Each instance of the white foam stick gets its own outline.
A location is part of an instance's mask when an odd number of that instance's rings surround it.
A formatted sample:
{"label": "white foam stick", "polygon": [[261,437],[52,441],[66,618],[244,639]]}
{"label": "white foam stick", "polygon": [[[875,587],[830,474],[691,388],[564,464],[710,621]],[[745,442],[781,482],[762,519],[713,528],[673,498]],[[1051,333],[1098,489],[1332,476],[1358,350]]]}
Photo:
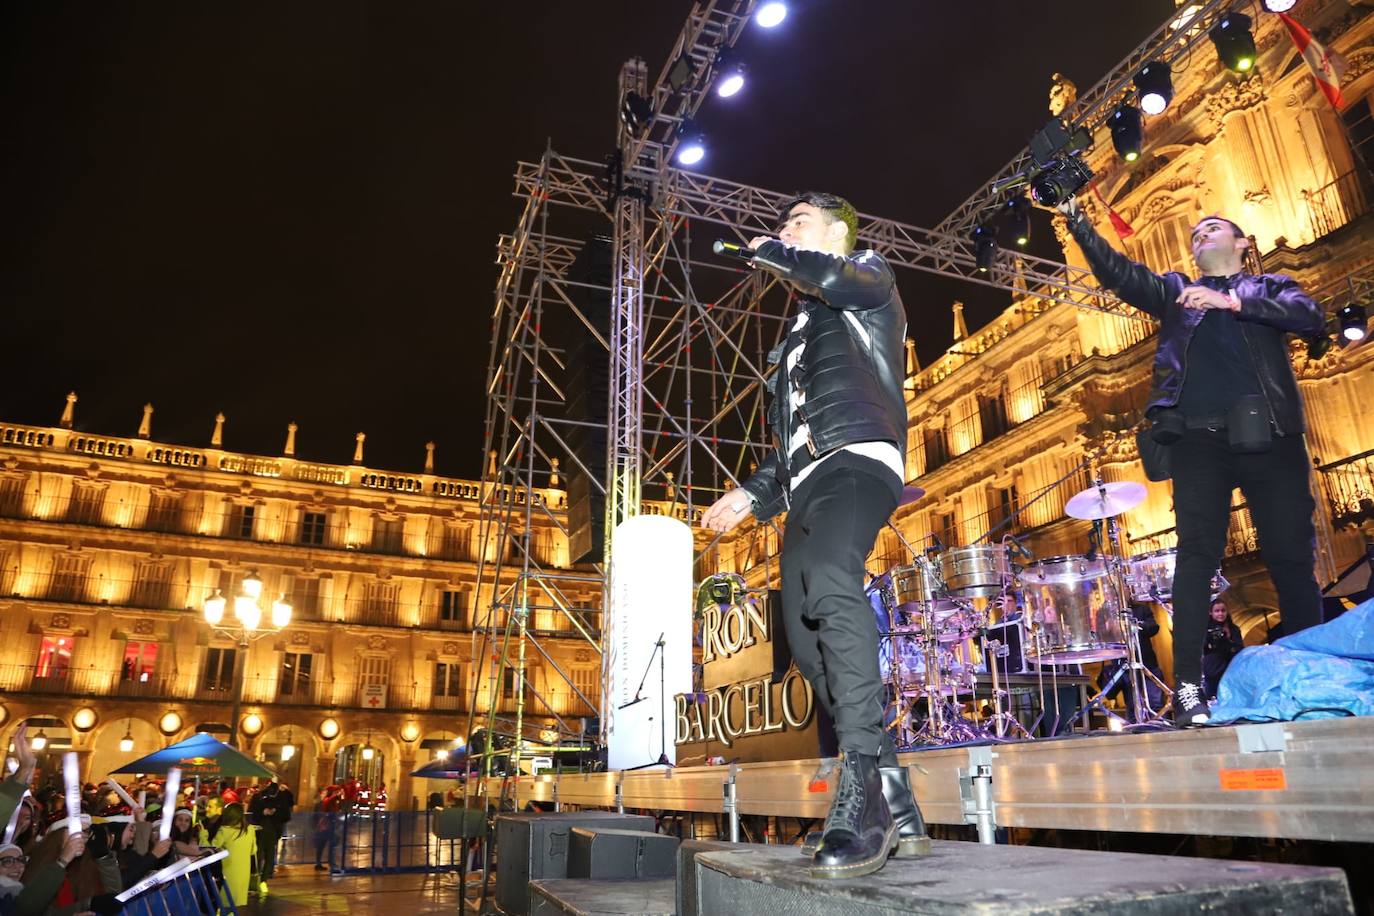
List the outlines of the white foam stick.
{"label": "white foam stick", "polygon": [[138,797],[138,806],[146,809],[146,790],[140,790]]}
{"label": "white foam stick", "polygon": [[65,786],[65,795],[67,811],[67,827],[69,835],[80,833],[82,829],[80,817],[81,809],[81,788],[79,768],[79,759],[77,753],[68,751],[63,756],[63,770]]}
{"label": "white foam stick", "polygon": [[168,770],[165,786],[165,792],[160,824],[160,840],[170,840],[181,780],[181,769],[174,767]]}
{"label": "white foam stick", "polygon": [[111,777],[107,777],[106,782],[113,790],[124,802],[132,807],[135,805],[135,801],[120,784]]}
{"label": "white foam stick", "polygon": [[3,844],[6,845],[12,843],[17,827],[17,823],[24,803],[24,799],[29,796],[30,792],[26,789],[22,795],[5,829],[3,837]]}

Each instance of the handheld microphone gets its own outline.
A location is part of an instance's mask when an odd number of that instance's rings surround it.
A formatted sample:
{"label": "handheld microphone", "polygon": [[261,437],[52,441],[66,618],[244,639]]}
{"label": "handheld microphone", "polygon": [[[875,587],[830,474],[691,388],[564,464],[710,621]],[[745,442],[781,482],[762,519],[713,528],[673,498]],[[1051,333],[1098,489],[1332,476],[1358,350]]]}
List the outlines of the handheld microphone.
{"label": "handheld microphone", "polygon": [[718,239],[713,242],[712,249],[715,254],[728,257],[732,257],[747,261],[753,260],[754,252],[745,246]]}

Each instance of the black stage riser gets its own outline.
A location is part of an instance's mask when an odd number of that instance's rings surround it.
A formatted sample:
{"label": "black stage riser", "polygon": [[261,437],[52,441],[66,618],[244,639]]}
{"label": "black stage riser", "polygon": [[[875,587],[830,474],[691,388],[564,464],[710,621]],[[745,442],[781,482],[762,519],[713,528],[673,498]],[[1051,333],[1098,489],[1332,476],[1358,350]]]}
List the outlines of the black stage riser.
{"label": "black stage riser", "polygon": [[530,912],[530,881],[538,879],[559,879],[567,877],[570,834],[574,827],[618,828],[653,832],[655,825],[654,817],[595,811],[502,815],[497,818],[496,832],[498,861],[496,896],[498,905],[504,912],[524,916]]}

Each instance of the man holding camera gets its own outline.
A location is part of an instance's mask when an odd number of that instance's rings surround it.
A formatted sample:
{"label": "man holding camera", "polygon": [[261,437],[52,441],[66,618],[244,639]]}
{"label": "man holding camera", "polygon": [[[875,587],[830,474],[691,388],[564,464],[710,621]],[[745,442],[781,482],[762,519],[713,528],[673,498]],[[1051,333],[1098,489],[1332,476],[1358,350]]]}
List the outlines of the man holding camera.
{"label": "man holding camera", "polygon": [[1118,253],[1098,235],[1072,199],[1058,207],[1102,286],[1161,322],[1146,415],[1153,421],[1149,436],[1165,449],[1173,480],[1178,546],[1174,583],[1175,723],[1184,726],[1206,723],[1209,711],[1201,689],[1201,647],[1210,603],[1212,578],[1223,557],[1233,488],[1240,487],[1258,532],[1262,556],[1275,585],[1286,630],[1291,634],[1321,622],[1321,598],[1314,574],[1315,534],[1301,399],[1289,357],[1287,334],[1309,337],[1323,333],[1323,309],[1289,277],[1275,274],[1253,275],[1244,271],[1244,254],[1250,243],[1236,223],[1216,215],[1202,219],[1191,232],[1191,251],[1201,276],[1195,281],[1175,271],[1160,275]]}

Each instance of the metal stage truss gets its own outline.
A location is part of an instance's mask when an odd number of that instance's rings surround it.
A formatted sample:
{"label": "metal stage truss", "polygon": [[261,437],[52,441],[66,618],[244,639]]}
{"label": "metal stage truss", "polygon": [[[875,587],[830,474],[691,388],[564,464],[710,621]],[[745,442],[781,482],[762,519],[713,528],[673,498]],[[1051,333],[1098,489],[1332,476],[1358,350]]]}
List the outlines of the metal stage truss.
{"label": "metal stage truss", "polygon": [[[561,615],[572,634],[596,654],[610,641],[605,620],[580,611],[570,592],[605,585],[604,563],[569,566],[536,541],[539,529],[569,533],[570,507],[547,502],[580,482],[583,492],[605,501],[600,524],[608,552],[615,523],[641,512],[670,513],[689,521],[766,454],[765,403],[766,356],[782,336],[787,315],[786,293],[776,280],[709,253],[713,238],[772,234],[789,195],[672,167],[681,123],[693,116],[711,89],[717,51],[735,43],[755,3],[702,1],[695,4],[670,56],[652,87],[642,60],[623,66],[618,87],[622,101],[632,92],[647,102],[637,128],[621,119],[615,152],[604,164],[565,156],[550,147],[537,161],[517,163],[514,195],[524,203],[515,230],[499,238],[483,444],[490,457],[483,476],[473,664],[488,667],[490,677],[475,677],[467,733],[471,735],[481,709],[488,731],[523,736],[528,715],[555,718],[561,739],[586,733],[526,680],[527,663],[536,657],[562,693],[593,709],[597,700],[579,688],[528,621],[536,610]],[[893,265],[1009,291],[1026,314],[1039,315],[1059,303],[1134,321],[1152,321],[1097,287],[1089,271],[1043,258],[1003,251],[991,272],[978,272],[970,231],[991,191],[986,187],[935,230],[861,213],[860,244],[879,250]],[[1122,95],[1141,62],[1186,54],[1226,5],[1211,0],[1177,27],[1166,23],[1099,84],[1080,98],[1072,123],[1088,123]],[[599,419],[573,415],[569,407],[583,393],[570,361],[576,349],[595,351],[606,366],[605,412]],[[600,237],[610,239],[603,277],[585,271]],[[515,701],[513,720],[498,720],[503,683]],[[699,577],[711,571],[715,540],[697,557]],[[575,441],[603,438],[602,450],[577,448]],[[1024,162],[1024,153],[993,181],[1015,173]],[[921,305],[912,303],[912,324],[919,327]],[[517,766],[523,749],[518,740],[510,751]],[[513,669],[514,690],[502,674]]]}
{"label": "metal stage truss", "polygon": [[[1236,5],[1232,0],[1208,0],[1183,6],[1126,56],[1091,89],[1080,92],[1074,105],[1060,116],[1072,130],[1082,126],[1092,130],[1102,125],[1112,110],[1131,93],[1135,76],[1145,64],[1153,61],[1168,64],[1177,72],[1176,63],[1190,64],[1193,49],[1208,41],[1208,29]],[[970,239],[974,228],[990,218],[1007,198],[1007,181],[1024,173],[1033,163],[1028,149],[1023,149],[996,174],[976,190],[948,216],[937,225],[935,232],[943,239]]]}

